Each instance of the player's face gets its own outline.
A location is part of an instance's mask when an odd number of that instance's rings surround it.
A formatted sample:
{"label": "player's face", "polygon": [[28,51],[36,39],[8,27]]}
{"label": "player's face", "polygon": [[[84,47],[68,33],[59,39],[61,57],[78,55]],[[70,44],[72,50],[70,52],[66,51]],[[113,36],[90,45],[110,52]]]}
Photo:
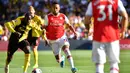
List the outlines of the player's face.
{"label": "player's face", "polygon": [[28,12],[30,17],[33,18],[35,14],[35,11],[33,10],[31,10]]}
{"label": "player's face", "polygon": [[60,5],[59,4],[55,4],[52,8],[52,10],[53,14],[57,15],[59,13],[60,9]]}

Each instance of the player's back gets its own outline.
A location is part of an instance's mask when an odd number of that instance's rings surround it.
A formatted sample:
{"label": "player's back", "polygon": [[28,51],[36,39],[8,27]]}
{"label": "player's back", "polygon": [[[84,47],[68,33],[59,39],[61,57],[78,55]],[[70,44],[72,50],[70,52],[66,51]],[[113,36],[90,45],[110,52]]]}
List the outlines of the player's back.
{"label": "player's back", "polygon": [[117,20],[118,18],[118,0],[93,0],[92,3],[93,10],[94,24],[94,40],[102,42],[109,42],[114,41],[119,39],[119,33]]}

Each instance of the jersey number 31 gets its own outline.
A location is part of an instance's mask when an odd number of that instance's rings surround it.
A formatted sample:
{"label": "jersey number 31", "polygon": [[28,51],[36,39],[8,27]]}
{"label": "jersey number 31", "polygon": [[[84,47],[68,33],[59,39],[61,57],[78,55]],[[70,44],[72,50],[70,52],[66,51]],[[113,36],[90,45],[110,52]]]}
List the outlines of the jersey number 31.
{"label": "jersey number 31", "polygon": [[112,18],[113,15],[111,14],[113,13],[112,10],[112,5],[104,6],[106,5],[101,5],[96,8],[99,9],[99,14],[103,15],[101,16],[103,17],[98,17],[97,20],[100,21],[104,21],[106,18],[107,17],[105,11],[104,12],[106,6],[108,10],[108,18],[111,22]]}

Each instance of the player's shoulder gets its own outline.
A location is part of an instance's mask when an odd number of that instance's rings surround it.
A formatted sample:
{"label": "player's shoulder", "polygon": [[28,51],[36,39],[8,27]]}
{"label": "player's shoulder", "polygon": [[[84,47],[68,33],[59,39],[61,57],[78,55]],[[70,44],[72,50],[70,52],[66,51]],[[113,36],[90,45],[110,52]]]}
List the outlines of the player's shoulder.
{"label": "player's shoulder", "polygon": [[59,14],[62,16],[67,16],[65,14],[61,13]]}
{"label": "player's shoulder", "polygon": [[26,16],[19,16],[15,19],[22,19]]}
{"label": "player's shoulder", "polygon": [[13,21],[18,22],[19,22],[23,20],[25,18],[24,14],[23,16],[19,16]]}
{"label": "player's shoulder", "polygon": [[46,15],[48,16],[53,16],[53,13],[49,13],[49,14]]}
{"label": "player's shoulder", "polygon": [[35,19],[41,19],[41,16],[37,15],[35,15]]}

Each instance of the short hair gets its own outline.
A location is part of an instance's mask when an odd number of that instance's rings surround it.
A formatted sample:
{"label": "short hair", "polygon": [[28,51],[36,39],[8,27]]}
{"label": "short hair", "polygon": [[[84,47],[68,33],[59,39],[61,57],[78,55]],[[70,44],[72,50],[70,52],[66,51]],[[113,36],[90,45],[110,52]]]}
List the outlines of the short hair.
{"label": "short hair", "polygon": [[29,6],[29,11],[35,11],[35,10],[33,6]]}
{"label": "short hair", "polygon": [[53,0],[52,5],[59,4],[57,1],[54,1]]}

